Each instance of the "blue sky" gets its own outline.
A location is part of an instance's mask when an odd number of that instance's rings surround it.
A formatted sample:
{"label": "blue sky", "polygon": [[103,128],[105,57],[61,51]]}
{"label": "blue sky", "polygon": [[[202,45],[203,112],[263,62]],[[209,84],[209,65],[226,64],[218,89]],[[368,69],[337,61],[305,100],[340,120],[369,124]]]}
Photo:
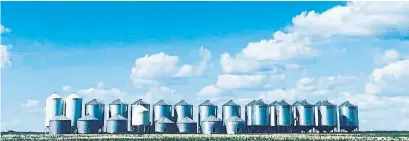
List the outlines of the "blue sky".
{"label": "blue sky", "polygon": [[[231,99],[243,105],[251,99],[263,98],[265,102],[284,99],[290,102],[306,99],[311,103],[322,100],[328,99],[338,105],[347,99],[360,107],[360,124],[362,130],[409,130],[409,109],[401,107],[408,107],[409,91],[405,86],[409,81],[409,56],[408,3],[386,3],[372,2],[364,3],[326,2],[1,2],[1,9],[1,56],[2,95],[1,100],[2,130],[43,131],[45,98],[55,92],[64,97],[75,91],[87,101],[94,97],[108,103],[120,97],[129,103],[141,98],[152,103],[165,98],[171,105],[182,99],[196,105],[208,98],[220,105]],[[382,113],[397,115],[392,118],[384,116],[374,117]]]}

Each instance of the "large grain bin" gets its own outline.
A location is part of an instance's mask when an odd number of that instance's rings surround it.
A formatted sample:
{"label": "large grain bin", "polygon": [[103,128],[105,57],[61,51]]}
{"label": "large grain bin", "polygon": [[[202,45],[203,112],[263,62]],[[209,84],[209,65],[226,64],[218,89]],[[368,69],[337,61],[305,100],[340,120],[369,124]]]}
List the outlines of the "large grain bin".
{"label": "large grain bin", "polygon": [[297,131],[298,132],[302,131],[307,132],[314,127],[314,106],[309,103],[305,100],[303,100],[293,105],[295,112],[294,111],[295,123],[295,127]]}
{"label": "large grain bin", "polygon": [[132,109],[131,112],[132,112],[131,117],[132,117],[131,120],[132,127],[134,132],[141,133],[147,132],[149,131],[150,121],[150,106],[147,102],[146,104],[142,99],[140,99],[131,104]]}
{"label": "large grain bin", "polygon": [[165,117],[161,116],[163,117],[161,117],[157,120],[155,122],[155,133],[175,133],[177,129],[175,127],[175,123],[169,119]]}
{"label": "large grain bin", "polygon": [[91,115],[88,114],[78,119],[77,123],[78,131],[79,134],[94,134],[98,133],[99,128],[100,130],[99,120]]}
{"label": "large grain bin", "polygon": [[58,94],[54,93],[53,94],[48,97],[47,97],[46,101],[45,116],[45,126],[48,127],[51,119],[57,116],[63,115],[63,100]]}
{"label": "large grain bin", "polygon": [[126,133],[127,131],[127,119],[123,117],[118,113],[119,114],[114,115],[110,118],[107,121],[107,133],[116,134]]}
{"label": "large grain bin", "polygon": [[166,117],[166,118],[171,120],[172,118],[172,106],[164,101],[162,100],[159,101],[153,105],[153,121],[155,122],[161,118],[162,117]]}
{"label": "large grain bin", "polygon": [[49,134],[70,134],[71,132],[71,120],[66,117],[62,115],[52,118],[49,122]]}
{"label": "large grain bin", "polygon": [[125,118],[128,118],[128,105],[124,103],[119,99],[118,99],[114,101],[110,104],[109,105],[109,118],[111,118],[113,116],[118,114]]}
{"label": "large grain bin", "polygon": [[222,120],[218,118],[217,118],[214,116],[210,116],[202,120],[201,125],[201,129],[203,134],[216,134],[221,133],[223,125],[222,124]]}
{"label": "large grain bin", "polygon": [[178,128],[179,133],[197,133],[197,122],[194,121],[190,118],[189,117],[185,117],[184,119],[178,121],[176,124]]}
{"label": "large grain bin", "polygon": [[252,126],[268,126],[268,106],[269,105],[265,104],[261,99],[256,101],[251,105],[252,107]]}
{"label": "large grain bin", "polygon": [[227,103],[223,104],[222,109],[222,115],[223,125],[225,125],[225,121],[230,118],[235,116],[240,117],[241,117],[241,110],[240,105],[237,104],[232,101],[234,100],[229,100]]}
{"label": "large grain bin", "polygon": [[174,105],[174,115],[177,122],[180,122],[178,121],[185,119],[183,118],[187,117],[191,119],[193,119],[193,105],[188,104],[188,103],[183,100],[181,100],[181,101]]}
{"label": "large grain bin", "polygon": [[291,105],[289,105],[286,101],[282,100],[283,101],[278,102],[276,106],[277,112],[277,126],[292,126],[293,122],[292,110]]}
{"label": "large grain bin", "polygon": [[245,106],[245,118],[246,124],[247,126],[251,126],[252,124],[252,106],[256,101],[254,100],[252,101],[246,105]]}
{"label": "large grain bin", "polygon": [[246,124],[244,120],[236,116],[232,116],[234,117],[231,117],[227,119],[226,119],[224,123],[225,123],[226,133],[229,134],[239,134],[244,132]]}
{"label": "large grain bin", "polygon": [[105,104],[101,102],[96,99],[94,99],[85,104],[85,115],[90,115],[97,119],[98,119],[99,126],[99,130],[103,128],[105,119]]}
{"label": "large grain bin", "polygon": [[329,132],[336,128],[337,124],[337,114],[336,105],[335,105],[331,103],[327,100],[326,100],[319,103],[314,106],[316,112],[317,112],[315,120],[317,121],[315,127],[319,132],[325,132],[323,131]]}
{"label": "large grain bin", "polygon": [[357,129],[359,125],[358,116],[358,107],[352,104],[348,101],[346,101],[340,105],[339,108],[339,115],[340,129],[348,132],[352,132],[353,130]]}
{"label": "large grain bin", "polygon": [[78,119],[81,118],[82,114],[82,98],[81,98],[77,95],[74,93],[72,93],[72,94],[65,98],[64,107],[64,115],[71,120],[72,129],[75,130],[76,130],[77,122]]}
{"label": "large grain bin", "polygon": [[199,126],[201,126],[201,121],[211,116],[217,117],[217,106],[211,103],[210,100],[206,100],[206,101],[200,104],[199,107],[199,117],[198,115]]}
{"label": "large grain bin", "polygon": [[270,104],[269,105],[269,125],[272,126],[277,126],[277,113],[276,106],[278,102],[276,101],[275,101]]}

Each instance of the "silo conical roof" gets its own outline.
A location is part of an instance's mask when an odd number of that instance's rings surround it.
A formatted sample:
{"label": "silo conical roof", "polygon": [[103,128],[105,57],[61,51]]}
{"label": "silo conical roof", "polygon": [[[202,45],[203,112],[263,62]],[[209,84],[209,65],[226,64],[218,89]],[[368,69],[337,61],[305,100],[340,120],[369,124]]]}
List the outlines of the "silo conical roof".
{"label": "silo conical roof", "polygon": [[226,118],[226,122],[244,122],[244,120],[236,116],[232,116],[234,117],[231,117],[227,119]]}
{"label": "silo conical roof", "polygon": [[109,120],[128,120],[119,114],[117,114],[108,119]]}
{"label": "silo conical roof", "polygon": [[48,99],[61,98],[63,98],[56,93],[54,93],[52,94],[48,97],[46,98]]}
{"label": "silo conical roof", "polygon": [[271,103],[270,102],[269,106],[276,106],[278,103],[278,101],[275,101]]}
{"label": "silo conical roof", "polygon": [[102,105],[105,103],[101,103],[103,102],[96,100],[98,99],[92,99],[92,100],[86,103],[86,105]]}
{"label": "silo conical roof", "polygon": [[174,123],[174,122],[163,116],[161,117],[157,120],[156,119],[156,123]]}
{"label": "silo conical roof", "polygon": [[314,104],[315,106],[319,106],[320,105],[322,101],[319,101]]}
{"label": "silo conical roof", "polygon": [[285,100],[281,100],[281,101],[277,103],[277,105],[282,106],[290,106],[290,104],[288,104]]}
{"label": "silo conical roof", "polygon": [[206,118],[201,121],[213,122],[217,121],[221,121],[221,119],[217,118],[214,116],[210,116]]}
{"label": "silo conical roof", "polygon": [[327,100],[324,100],[326,101],[322,101],[321,104],[320,102],[318,106],[327,106],[332,107],[337,106],[331,103]]}
{"label": "silo conical roof", "polygon": [[213,104],[209,101],[211,100],[206,100],[206,101],[200,104],[199,106],[217,106]]}
{"label": "silo conical roof", "polygon": [[185,106],[190,105],[188,106],[192,105],[187,103],[187,102],[184,101],[186,100],[181,100],[181,101],[175,104],[175,106]]}
{"label": "silo conical roof", "polygon": [[66,100],[71,99],[76,99],[81,98],[75,93],[73,93],[71,94],[65,98]]}
{"label": "silo conical roof", "polygon": [[169,105],[171,105],[167,103],[163,100],[161,100],[159,101],[152,106],[158,106]]}
{"label": "silo conical roof", "polygon": [[262,99],[261,99],[259,100],[258,100],[251,104],[250,106],[255,105],[265,106],[268,105],[264,103]]}
{"label": "silo conical roof", "polygon": [[52,120],[70,120],[70,119],[62,115],[58,115],[60,116],[56,116],[51,119]]}
{"label": "silo conical roof", "polygon": [[132,105],[147,105],[149,104],[145,102],[141,99],[138,99],[138,100],[132,103]]}
{"label": "silo conical roof", "polygon": [[124,103],[119,99],[118,99],[114,101],[109,105],[119,105],[126,104]]}
{"label": "silo conical roof", "polygon": [[176,123],[197,123],[195,121],[188,117],[186,117],[181,120]]}
{"label": "silo conical roof", "polygon": [[292,104],[295,106],[297,106],[298,105],[300,101],[297,101]]}
{"label": "silo conical roof", "polygon": [[83,121],[84,120],[99,120],[91,115],[87,114],[86,115],[78,119],[79,120]]}
{"label": "silo conical roof", "polygon": [[230,100],[226,103],[222,105],[225,106],[241,106],[237,104],[232,101],[234,100]]}
{"label": "silo conical roof", "polygon": [[303,100],[301,101],[296,105],[299,106],[297,105],[302,106],[312,106],[307,100]]}
{"label": "silo conical roof", "polygon": [[346,101],[339,106],[341,107],[358,107],[352,104],[348,101]]}
{"label": "silo conical roof", "polygon": [[250,106],[254,104],[256,101],[257,100],[254,100],[252,101],[245,106]]}

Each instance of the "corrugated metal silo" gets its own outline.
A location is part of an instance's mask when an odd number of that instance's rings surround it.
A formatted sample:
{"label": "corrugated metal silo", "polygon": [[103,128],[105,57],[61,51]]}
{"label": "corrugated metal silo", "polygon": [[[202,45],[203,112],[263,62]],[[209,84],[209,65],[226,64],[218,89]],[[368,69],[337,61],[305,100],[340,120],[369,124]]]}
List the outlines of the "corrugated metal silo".
{"label": "corrugated metal silo", "polygon": [[172,106],[164,101],[162,100],[159,101],[153,105],[153,121],[155,122],[161,118],[162,117],[166,117],[166,118],[171,120],[172,118]]}
{"label": "corrugated metal silo", "polygon": [[291,105],[289,105],[286,101],[282,100],[281,101],[277,103],[276,107],[277,115],[277,128],[278,132],[291,132],[291,128],[293,125],[293,115],[292,117],[293,111]]}
{"label": "corrugated metal silo", "polygon": [[155,133],[175,133],[176,131],[175,127],[175,123],[169,119],[165,117],[161,116],[163,117],[161,117],[157,120],[155,122]]}
{"label": "corrugated metal silo", "polygon": [[340,105],[339,108],[339,115],[340,129],[344,130],[348,132],[352,132],[353,130],[357,129],[359,125],[358,114],[358,107],[352,104],[348,101],[346,101]]}
{"label": "corrugated metal silo", "polygon": [[93,99],[85,104],[85,115],[90,115],[97,119],[98,119],[99,127],[99,129],[103,128],[105,119],[105,104],[101,102],[96,99]]}
{"label": "corrugated metal silo", "polygon": [[125,118],[128,118],[128,105],[124,103],[119,99],[118,99],[114,101],[110,104],[109,105],[109,118],[111,118],[113,116],[118,114]]}
{"label": "corrugated metal silo", "polygon": [[100,130],[100,125],[99,120],[91,115],[86,115],[78,119],[77,123],[78,131],[79,134],[94,134],[98,133],[99,128]]}
{"label": "corrugated metal silo", "polygon": [[257,100],[259,101],[254,102],[252,106],[252,125],[255,126],[268,126],[268,105],[263,102],[262,100]]}
{"label": "corrugated metal silo", "polygon": [[236,116],[232,116],[234,117],[231,117],[225,120],[225,122],[224,122],[226,126],[226,133],[229,134],[239,134],[244,132],[246,125],[245,121],[242,119]]}
{"label": "corrugated metal silo", "polygon": [[246,124],[247,126],[251,126],[252,124],[252,107],[251,105],[257,101],[254,100],[252,101],[246,105],[245,106],[245,118]]}
{"label": "corrugated metal silo", "polygon": [[107,133],[116,134],[126,133],[127,132],[127,128],[128,122],[127,124],[127,119],[123,117],[118,113],[119,114],[114,115],[110,118],[107,121]]}
{"label": "corrugated metal silo", "polygon": [[132,109],[131,112],[132,112],[131,117],[131,122],[133,129],[134,132],[140,133],[149,132],[150,120],[150,104],[149,104],[145,102],[141,99],[138,100],[131,104]]}
{"label": "corrugated metal silo", "polygon": [[54,93],[53,94],[48,97],[47,97],[46,101],[46,105],[45,124],[46,127],[49,127],[50,120],[56,116],[64,115],[63,114],[63,100],[58,94]]}
{"label": "corrugated metal silo", "polygon": [[185,117],[184,119],[178,121],[176,124],[178,128],[179,133],[197,133],[197,122],[194,121],[190,118],[189,117]]}
{"label": "corrugated metal silo", "polygon": [[222,124],[222,120],[218,118],[217,118],[214,116],[210,116],[202,120],[201,125],[202,126],[201,129],[203,134],[216,134],[221,133],[222,129],[221,131],[223,125]]}
{"label": "corrugated metal silo", "polygon": [[199,105],[199,115],[198,117],[199,125],[200,127],[202,123],[202,119],[203,120],[211,116],[217,117],[217,106],[211,103],[210,100],[206,100],[206,101]]}
{"label": "corrugated metal silo", "polygon": [[307,132],[314,127],[314,106],[309,103],[305,100],[303,100],[298,103],[297,103],[293,106],[295,110],[294,115],[295,119],[295,125],[298,132],[302,131]]}
{"label": "corrugated metal silo", "polygon": [[276,106],[278,103],[279,102],[275,101],[270,104],[269,105],[269,122],[270,124],[268,125],[273,126],[277,126],[277,113]]}
{"label": "corrugated metal silo", "polygon": [[318,111],[318,115],[317,113],[318,118],[316,119],[318,124],[315,127],[318,131],[323,132],[325,131],[328,132],[332,131],[337,125],[337,114],[336,105],[335,105],[331,103],[327,100],[326,100],[324,101],[323,101],[317,105],[315,105],[316,111]]}
{"label": "corrugated metal silo", "polygon": [[222,109],[222,117],[223,123],[225,126],[225,121],[230,118],[235,116],[240,117],[241,117],[241,109],[240,105],[237,104],[232,101],[234,100],[231,100],[227,102],[228,103],[223,104]]}
{"label": "corrugated metal silo", "polygon": [[178,122],[182,120],[186,117],[191,118],[189,119],[193,119],[193,105],[188,104],[188,103],[183,100],[181,100],[181,101],[174,105],[174,115],[176,119],[177,123]]}
{"label": "corrugated metal silo", "polygon": [[82,98],[81,98],[77,95],[74,93],[72,93],[72,94],[65,98],[64,107],[64,115],[71,120],[72,129],[75,130],[76,130],[77,122],[78,119],[81,118],[82,114]]}
{"label": "corrugated metal silo", "polygon": [[71,120],[66,117],[62,115],[59,115],[49,120],[49,134],[70,134],[71,132]]}

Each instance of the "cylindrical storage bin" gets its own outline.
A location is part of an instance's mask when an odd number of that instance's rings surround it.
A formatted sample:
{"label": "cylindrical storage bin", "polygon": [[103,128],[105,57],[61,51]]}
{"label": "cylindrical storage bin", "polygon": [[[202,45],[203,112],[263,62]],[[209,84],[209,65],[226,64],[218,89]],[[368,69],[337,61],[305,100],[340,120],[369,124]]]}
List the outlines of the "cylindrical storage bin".
{"label": "cylindrical storage bin", "polygon": [[131,122],[132,130],[133,132],[142,133],[149,132],[150,122],[150,104],[146,103],[141,99],[140,99],[136,101],[131,105]]}
{"label": "cylindrical storage bin", "polygon": [[230,118],[225,121],[226,129],[226,133],[229,134],[240,134],[244,132],[246,125],[244,120],[236,116],[234,116]]}
{"label": "cylindrical storage bin", "polygon": [[202,128],[200,129],[202,129],[202,133],[205,134],[216,134],[221,133],[222,129],[221,131],[223,124],[222,126],[222,122],[221,119],[217,118],[213,116],[211,116],[203,120],[201,124]]}
{"label": "cylindrical storage bin", "polygon": [[206,101],[199,105],[199,114],[198,118],[199,124],[201,124],[203,120],[211,116],[217,117],[217,106],[211,103],[210,100],[206,100]]}
{"label": "cylindrical storage bin", "polygon": [[118,114],[113,116],[107,120],[107,133],[116,134],[126,133],[127,131],[127,119]]}
{"label": "cylindrical storage bin", "polygon": [[185,117],[185,118],[176,123],[178,128],[179,133],[197,133],[197,123],[191,119],[187,117]]}
{"label": "cylindrical storage bin", "polygon": [[99,120],[90,115],[86,115],[78,119],[77,125],[78,129],[78,133],[81,134],[94,134],[98,133],[99,128],[100,128],[99,124]]}
{"label": "cylindrical storage bin", "polygon": [[316,120],[317,120],[318,125],[315,126],[316,129],[321,132],[325,132],[323,131],[329,132],[336,128],[337,124],[337,114],[336,105],[333,104],[326,100],[318,104],[320,105],[315,105],[316,111],[318,112],[316,116],[317,116]]}
{"label": "cylindrical storage bin", "polygon": [[234,100],[231,100],[227,102],[228,103],[223,104],[222,109],[222,116],[223,124],[225,124],[224,122],[228,119],[235,116],[240,117],[241,117],[241,110],[240,105],[237,104],[232,101]]}
{"label": "cylindrical storage bin", "polygon": [[120,117],[128,118],[128,105],[124,103],[119,99],[118,99],[114,101],[110,104],[109,105],[109,118],[111,118],[113,116],[118,114],[122,116]]}
{"label": "cylindrical storage bin", "polygon": [[171,105],[167,103],[162,100],[159,101],[153,105],[153,119],[154,119],[153,121],[155,122],[161,118],[161,117],[165,117],[170,120],[171,118],[172,120],[172,107]]}
{"label": "cylindrical storage bin", "polygon": [[292,107],[285,101],[283,100],[279,102],[278,103],[276,107],[277,113],[277,126],[288,126],[286,127],[292,126],[293,122],[292,111]]}
{"label": "cylindrical storage bin", "polygon": [[193,105],[188,104],[188,103],[183,100],[181,100],[181,101],[174,105],[174,114],[176,121],[176,122],[180,122],[179,121],[184,119],[186,117],[191,118],[192,120],[193,116]]}
{"label": "cylindrical storage bin", "polygon": [[90,115],[98,120],[99,129],[103,128],[105,117],[104,119],[105,109],[105,104],[104,104],[96,99],[94,99],[85,104],[85,115]]}
{"label": "cylindrical storage bin", "polygon": [[72,93],[72,94],[65,98],[64,109],[64,115],[71,120],[72,123],[71,124],[73,129],[77,129],[77,121],[82,115],[82,98],[81,98],[77,95],[74,93]]}
{"label": "cylindrical storage bin", "polygon": [[251,126],[252,124],[252,106],[256,101],[254,100],[252,101],[245,106],[245,118],[246,124],[247,126]]}
{"label": "cylindrical storage bin", "polygon": [[252,106],[252,125],[261,126],[268,126],[268,105],[263,102],[262,100],[257,100],[259,101],[254,102]]}
{"label": "cylindrical storage bin", "polygon": [[272,126],[277,126],[277,113],[276,106],[278,102],[276,101],[275,101],[270,104],[269,105],[269,125]]}
{"label": "cylindrical storage bin", "polygon": [[314,110],[313,105],[312,105],[305,100],[303,100],[293,105],[294,109],[294,116],[296,120],[295,126],[297,127],[295,128],[301,131],[307,132],[314,127]]}
{"label": "cylindrical storage bin", "polygon": [[65,117],[66,116],[59,115],[61,116],[57,116],[51,119],[49,123],[49,134],[70,134],[72,130],[71,129],[71,120]]}
{"label": "cylindrical storage bin", "polygon": [[48,127],[51,119],[57,116],[63,115],[63,100],[58,94],[54,93],[53,94],[48,97],[47,96],[46,102],[46,106],[45,110],[46,114],[45,119],[45,126]]}
{"label": "cylindrical storage bin", "polygon": [[177,129],[175,129],[175,123],[172,121],[165,117],[160,117],[157,121],[156,119],[155,126],[155,133],[175,133]]}
{"label": "cylindrical storage bin", "polygon": [[347,132],[351,132],[357,128],[358,128],[359,124],[358,117],[358,107],[354,105],[353,105],[348,101],[346,101],[339,106],[339,115],[340,129],[346,130]]}

